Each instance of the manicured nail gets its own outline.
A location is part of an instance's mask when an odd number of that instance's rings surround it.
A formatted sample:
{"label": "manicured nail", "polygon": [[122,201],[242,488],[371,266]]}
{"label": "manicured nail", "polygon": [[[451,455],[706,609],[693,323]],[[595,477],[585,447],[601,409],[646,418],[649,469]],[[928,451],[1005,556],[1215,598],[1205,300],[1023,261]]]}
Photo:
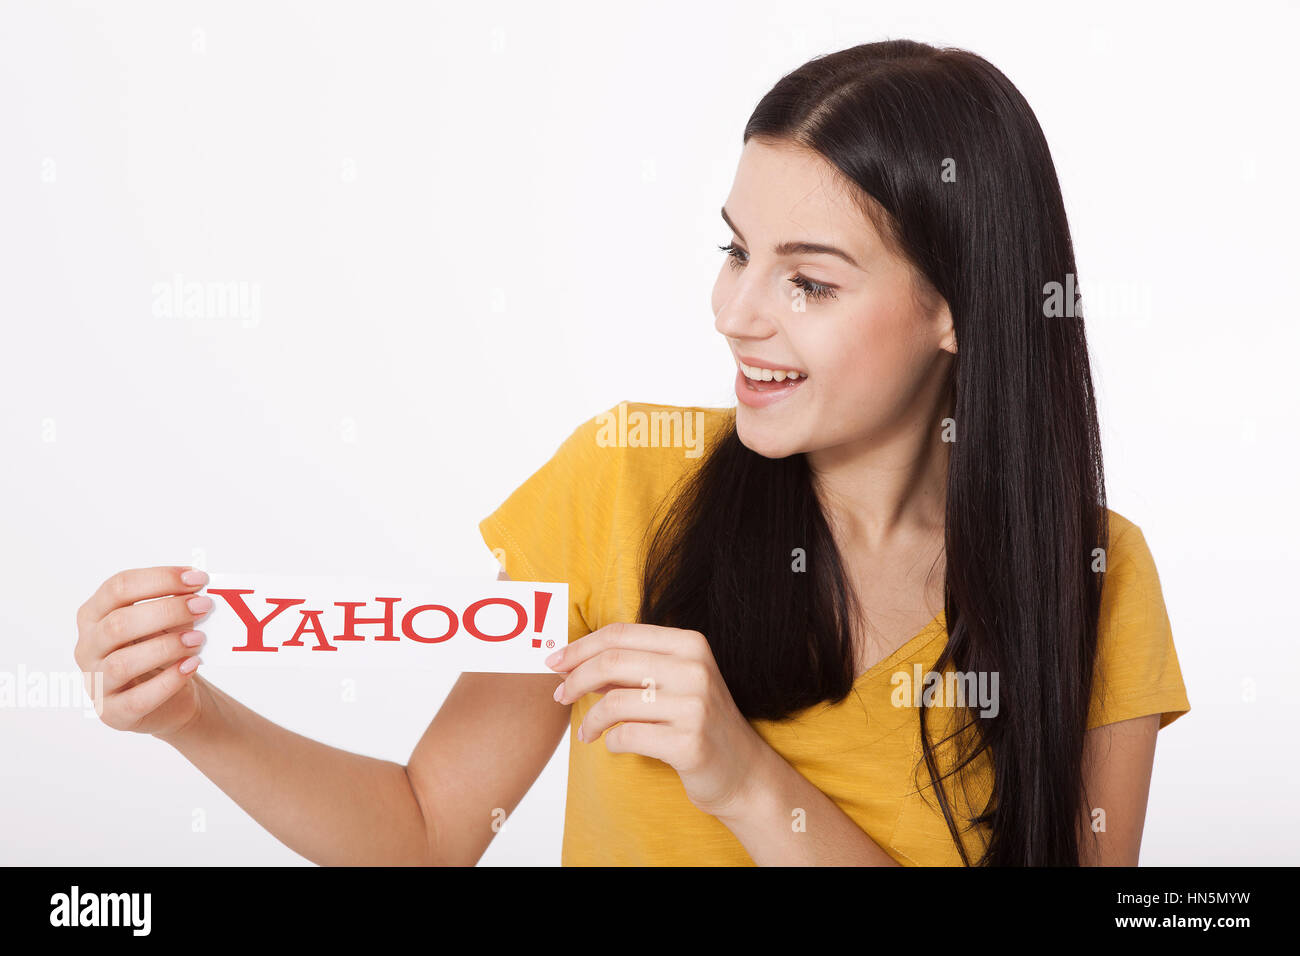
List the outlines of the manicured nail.
{"label": "manicured nail", "polygon": [[209,597],[202,595],[198,595],[188,600],[186,604],[190,611],[195,614],[200,614],[210,610],[213,606],[213,602]]}
{"label": "manicured nail", "polygon": [[544,661],[545,666],[554,667],[561,659],[565,650],[562,648],[547,657]]}
{"label": "manicured nail", "polygon": [[201,657],[193,656],[185,659],[180,665],[179,672],[188,674],[196,669],[201,662]]}
{"label": "manicured nail", "polygon": [[185,645],[191,647],[196,647],[203,643],[204,639],[204,634],[200,631],[187,631],[181,635],[181,642]]}
{"label": "manicured nail", "polygon": [[208,575],[203,570],[192,569],[182,573],[181,578],[182,582],[188,586],[192,586],[205,584],[208,580]]}
{"label": "manicured nail", "polygon": [[565,686],[563,682],[557,686],[554,694],[554,698],[557,702],[561,701],[561,700]]}

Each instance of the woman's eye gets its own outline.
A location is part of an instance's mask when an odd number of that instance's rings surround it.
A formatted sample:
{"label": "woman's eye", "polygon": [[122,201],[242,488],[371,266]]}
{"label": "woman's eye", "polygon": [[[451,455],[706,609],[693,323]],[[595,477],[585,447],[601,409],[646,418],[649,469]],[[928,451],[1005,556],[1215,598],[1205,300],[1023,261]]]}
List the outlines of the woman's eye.
{"label": "woman's eye", "polygon": [[832,287],[813,282],[800,275],[796,275],[789,280],[801,289],[809,298],[835,298],[835,291]]}
{"label": "woman's eye", "polygon": [[[814,282],[797,274],[788,280],[802,290],[807,297],[816,299],[825,298],[835,298],[836,294],[833,287]],[[733,243],[717,247],[728,254],[729,264],[736,268],[742,267],[747,261],[747,254]]]}
{"label": "woman's eye", "polygon": [[738,268],[743,265],[746,260],[744,259],[745,253],[733,244],[730,243],[724,246],[717,247],[727,253],[729,258],[729,263],[734,267]]}

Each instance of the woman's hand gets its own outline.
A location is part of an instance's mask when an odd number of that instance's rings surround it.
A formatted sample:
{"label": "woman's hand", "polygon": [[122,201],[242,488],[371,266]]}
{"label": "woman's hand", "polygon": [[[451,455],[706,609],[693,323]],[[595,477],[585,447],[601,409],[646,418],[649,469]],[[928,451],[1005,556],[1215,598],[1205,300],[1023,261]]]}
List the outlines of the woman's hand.
{"label": "woman's hand", "polygon": [[77,611],[78,638],[73,654],[97,709],[102,702],[101,721],[114,729],[163,736],[185,727],[196,717],[199,706],[198,689],[193,679],[204,634],[193,629],[198,619],[213,608],[211,598],[194,593],[209,581],[205,572],[174,566],[122,570],[106,580]]}
{"label": "woman's hand", "polygon": [[767,745],[737,708],[721,676],[706,638],[696,631],[634,623],[616,623],[604,627],[566,646],[546,660],[549,667],[568,676],[556,691],[556,700],[567,704],[591,692],[604,695],[591,707],[578,731],[581,742],[595,742],[603,734],[610,752],[633,752],[664,761],[677,771],[691,801],[698,809],[716,816],[733,811],[746,797],[751,773]]}

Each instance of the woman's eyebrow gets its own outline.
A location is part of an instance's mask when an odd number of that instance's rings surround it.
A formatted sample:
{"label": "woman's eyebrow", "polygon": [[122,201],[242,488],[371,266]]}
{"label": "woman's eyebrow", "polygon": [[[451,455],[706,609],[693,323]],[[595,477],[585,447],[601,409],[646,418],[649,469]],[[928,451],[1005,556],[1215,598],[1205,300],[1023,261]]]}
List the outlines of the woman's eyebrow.
{"label": "woman's eyebrow", "polygon": [[[827,254],[836,256],[841,258],[857,269],[863,269],[849,254],[836,247],[830,245],[803,241],[786,241],[774,247],[774,252],[779,256],[789,256],[803,254]],[[737,228],[728,215],[724,206],[720,209],[723,220],[742,241],[746,241],[741,231]]]}

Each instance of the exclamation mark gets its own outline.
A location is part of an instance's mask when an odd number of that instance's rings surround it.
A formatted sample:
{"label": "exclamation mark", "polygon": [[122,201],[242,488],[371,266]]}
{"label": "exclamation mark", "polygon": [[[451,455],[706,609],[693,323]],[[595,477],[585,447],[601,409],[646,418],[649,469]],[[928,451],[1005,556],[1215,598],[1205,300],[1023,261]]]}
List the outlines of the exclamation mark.
{"label": "exclamation mark", "polygon": [[[538,634],[542,632],[545,618],[552,595],[550,592],[535,592],[535,610],[533,620],[534,631]],[[532,647],[540,648],[542,644],[540,637],[536,637],[532,639]]]}

